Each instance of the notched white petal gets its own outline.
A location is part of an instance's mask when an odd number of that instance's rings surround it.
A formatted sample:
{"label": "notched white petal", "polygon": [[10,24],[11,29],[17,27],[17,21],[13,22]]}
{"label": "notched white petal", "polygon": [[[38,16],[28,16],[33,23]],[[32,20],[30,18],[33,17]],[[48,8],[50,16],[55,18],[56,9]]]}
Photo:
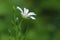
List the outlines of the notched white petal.
{"label": "notched white petal", "polygon": [[17,8],[18,9],[23,13],[23,11],[18,5]]}
{"label": "notched white petal", "polygon": [[34,20],[37,19],[35,17],[31,16],[30,18]]}
{"label": "notched white petal", "polygon": [[29,9],[24,8],[24,13],[26,13],[26,15],[29,11]]}
{"label": "notched white petal", "polygon": [[37,15],[33,12],[30,12],[28,15],[30,16],[31,15]]}

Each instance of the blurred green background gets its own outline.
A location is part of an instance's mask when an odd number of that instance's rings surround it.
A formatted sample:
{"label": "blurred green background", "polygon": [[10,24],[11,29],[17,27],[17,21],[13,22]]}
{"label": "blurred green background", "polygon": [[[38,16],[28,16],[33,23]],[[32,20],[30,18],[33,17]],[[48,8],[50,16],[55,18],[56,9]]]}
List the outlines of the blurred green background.
{"label": "blurred green background", "polygon": [[[25,40],[60,40],[60,0],[0,0],[0,40],[17,40],[15,39],[16,33],[16,29],[17,31],[16,26],[18,27],[17,24],[18,26],[22,18],[21,17],[20,11],[17,10],[16,7],[19,6],[23,9],[25,7],[29,9],[30,9],[30,11],[34,12],[38,15],[36,15],[36,20],[24,20],[21,25],[22,27],[22,34],[24,35],[25,33],[26,37],[25,35]],[[20,18],[18,19],[20,20],[16,21],[16,17]]]}

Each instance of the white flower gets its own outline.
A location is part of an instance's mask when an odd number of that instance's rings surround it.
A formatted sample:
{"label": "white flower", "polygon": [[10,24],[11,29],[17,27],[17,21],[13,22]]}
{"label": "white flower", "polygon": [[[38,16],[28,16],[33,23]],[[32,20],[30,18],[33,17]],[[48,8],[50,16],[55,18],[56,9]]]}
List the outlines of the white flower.
{"label": "white flower", "polygon": [[24,8],[24,10],[23,10],[18,6],[17,5],[17,9],[21,11],[21,14],[23,18],[30,18],[34,20],[35,20],[35,17],[32,17],[36,15],[34,12],[29,12],[29,9]]}

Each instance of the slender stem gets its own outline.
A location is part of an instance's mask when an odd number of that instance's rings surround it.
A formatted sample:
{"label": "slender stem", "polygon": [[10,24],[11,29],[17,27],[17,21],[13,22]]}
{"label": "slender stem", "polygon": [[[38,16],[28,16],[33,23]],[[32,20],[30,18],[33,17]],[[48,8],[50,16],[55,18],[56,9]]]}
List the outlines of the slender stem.
{"label": "slender stem", "polygon": [[21,24],[22,26],[23,18],[20,22],[19,27],[20,31],[19,32],[20,36],[19,34],[19,40],[21,40],[22,36],[22,32],[21,34],[22,29]]}
{"label": "slender stem", "polygon": [[22,27],[21,27],[23,20],[23,18],[20,22],[19,26],[21,35],[19,36],[19,40],[26,40],[26,36],[28,27],[26,30],[25,34],[22,34],[21,30],[22,32]]}
{"label": "slender stem", "polygon": [[21,30],[21,25],[23,21],[23,18],[20,22],[19,26],[20,25],[19,27],[21,32],[22,28]]}

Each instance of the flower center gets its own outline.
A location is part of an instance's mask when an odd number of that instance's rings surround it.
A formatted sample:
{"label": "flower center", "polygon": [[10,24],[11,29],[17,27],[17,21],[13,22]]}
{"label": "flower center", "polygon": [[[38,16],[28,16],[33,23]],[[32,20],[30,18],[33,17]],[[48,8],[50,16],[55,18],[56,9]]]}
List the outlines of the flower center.
{"label": "flower center", "polygon": [[24,13],[23,16],[23,18],[27,18],[28,17],[28,13]]}

